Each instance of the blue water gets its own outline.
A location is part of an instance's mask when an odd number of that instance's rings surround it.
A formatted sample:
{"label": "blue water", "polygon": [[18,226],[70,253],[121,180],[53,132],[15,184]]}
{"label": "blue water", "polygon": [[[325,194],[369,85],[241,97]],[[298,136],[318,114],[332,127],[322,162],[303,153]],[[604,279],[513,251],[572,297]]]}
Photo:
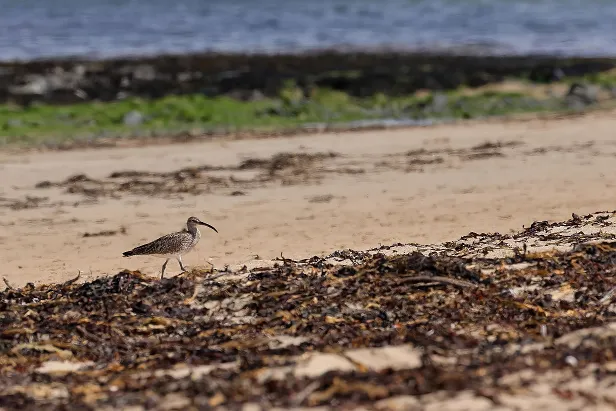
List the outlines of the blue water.
{"label": "blue water", "polygon": [[600,0],[538,0],[530,1],[494,0],[173,0],[0,0],[0,60],[26,59],[63,56],[101,57],[213,51],[253,52],[303,51],[322,48],[425,50],[495,54],[550,54],[616,56],[616,1]]}

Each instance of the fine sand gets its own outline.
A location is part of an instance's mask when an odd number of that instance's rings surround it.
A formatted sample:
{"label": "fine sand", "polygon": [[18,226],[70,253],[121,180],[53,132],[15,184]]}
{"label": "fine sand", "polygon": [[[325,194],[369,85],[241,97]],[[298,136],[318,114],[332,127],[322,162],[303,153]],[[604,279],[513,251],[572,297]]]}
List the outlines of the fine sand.
{"label": "fine sand", "polygon": [[[16,286],[31,282],[55,282],[72,278],[81,270],[83,280],[116,273],[127,268],[158,276],[163,260],[151,257],[122,258],[122,252],[171,231],[181,229],[187,218],[194,215],[218,228],[219,235],[205,227],[200,245],[183,259],[187,266],[256,266],[277,257],[300,258],[328,254],[343,247],[360,250],[398,242],[427,244],[453,240],[470,232],[510,232],[538,220],[568,219],[571,215],[616,209],[616,112],[597,112],[575,117],[513,121],[490,121],[397,130],[331,133],[264,139],[217,139],[209,142],[77,150],[58,152],[0,153],[0,275]],[[177,262],[171,260],[167,268],[169,276],[180,272]]]}

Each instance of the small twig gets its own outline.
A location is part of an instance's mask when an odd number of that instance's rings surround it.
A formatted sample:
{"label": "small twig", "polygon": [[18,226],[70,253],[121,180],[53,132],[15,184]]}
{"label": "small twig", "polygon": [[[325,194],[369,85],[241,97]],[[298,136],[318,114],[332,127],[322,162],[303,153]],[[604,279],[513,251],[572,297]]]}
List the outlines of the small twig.
{"label": "small twig", "polygon": [[599,300],[599,304],[603,305],[607,304],[611,301],[613,297],[616,292],[616,287],[615,287],[611,289]]}
{"label": "small twig", "polygon": [[283,261],[284,264],[291,263],[297,263],[297,261],[287,258],[284,257],[282,252],[281,251],[280,257],[277,257],[273,260],[278,261]]}
{"label": "small twig", "polygon": [[440,276],[434,276],[422,275],[420,276],[407,277],[403,279],[402,283],[411,282],[432,282],[448,284],[460,287],[477,287],[477,285],[473,283],[467,281],[456,279]]}
{"label": "small twig", "polygon": [[8,290],[14,290],[14,287],[10,285],[10,284],[6,278],[4,277],[3,276],[3,281],[5,284]]}
{"label": "small twig", "polygon": [[315,381],[298,393],[295,396],[292,400],[292,404],[295,406],[300,406],[305,400],[308,397],[318,389],[321,385],[320,381]]}
{"label": "small twig", "polygon": [[79,270],[78,273],[78,275],[74,278],[67,281],[62,284],[63,286],[67,286],[71,285],[76,282],[80,278],[81,274],[81,270]]}
{"label": "small twig", "polygon": [[221,273],[220,273],[214,276],[207,278],[207,280],[214,280],[223,276],[227,275],[229,273],[223,272]]}
{"label": "small twig", "polygon": [[187,273],[189,273],[189,271],[183,271],[179,273],[170,277],[171,278],[176,278],[182,276]]}
{"label": "small twig", "polygon": [[193,291],[192,295],[188,298],[183,301],[183,303],[187,304],[191,304],[195,299],[199,293],[202,289],[202,287],[198,284],[196,284]]}
{"label": "small twig", "polygon": [[91,333],[81,326],[77,326],[76,328],[83,336],[93,340],[94,341],[100,343],[104,343],[107,342],[103,339],[92,333]]}
{"label": "small twig", "polygon": [[352,358],[344,352],[339,352],[338,355],[339,355],[348,361],[355,366],[358,371],[362,372],[366,372],[369,368],[364,364]]}

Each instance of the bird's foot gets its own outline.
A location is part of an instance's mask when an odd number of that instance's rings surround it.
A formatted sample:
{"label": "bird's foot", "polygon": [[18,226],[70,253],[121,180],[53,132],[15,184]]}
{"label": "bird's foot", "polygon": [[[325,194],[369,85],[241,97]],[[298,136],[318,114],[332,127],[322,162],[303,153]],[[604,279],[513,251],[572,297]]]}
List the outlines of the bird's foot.
{"label": "bird's foot", "polygon": [[173,276],[172,278],[176,278],[181,276],[187,273],[189,271],[183,271]]}

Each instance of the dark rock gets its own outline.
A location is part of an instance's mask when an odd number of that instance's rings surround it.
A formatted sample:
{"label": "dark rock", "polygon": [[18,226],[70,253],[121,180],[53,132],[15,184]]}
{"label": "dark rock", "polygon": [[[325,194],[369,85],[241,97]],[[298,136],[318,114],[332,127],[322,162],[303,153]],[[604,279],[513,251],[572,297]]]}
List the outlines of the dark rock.
{"label": "dark rock", "polygon": [[9,87],[9,93],[17,95],[43,95],[47,93],[50,89],[49,84],[45,76],[39,75],[27,75],[18,83]]}
{"label": "dark rock", "polygon": [[596,86],[577,83],[573,83],[570,88],[565,98],[565,101],[568,107],[574,109],[581,109],[589,105],[596,103],[599,90]]}
{"label": "dark rock", "polygon": [[96,61],[69,59],[0,63],[0,103],[10,101],[25,105],[38,101],[55,104],[94,100],[108,101],[134,96],[145,98],[156,98],[168,95],[191,94],[197,93],[209,96],[237,95],[242,99],[251,100],[278,96],[291,79],[305,96],[316,86],[338,90],[358,97],[371,96],[378,92],[393,96],[408,95],[422,89],[449,90],[463,86],[474,87],[514,77],[540,82],[552,82],[567,76],[577,76],[609,70],[616,67],[616,59],[600,58],[563,58],[532,56],[527,57],[438,55],[432,54],[384,52],[378,53],[363,53],[324,51],[297,55],[285,54],[270,55],[210,54],[137,58],[120,58]]}
{"label": "dark rock", "polygon": [[[563,69],[559,67],[549,66],[540,65],[540,66],[533,68],[528,78],[532,81],[542,83],[550,83],[554,82],[559,81],[566,76],[566,75]],[[571,73],[568,75],[574,75],[578,73]]]}
{"label": "dark rock", "polygon": [[133,79],[138,80],[150,81],[156,79],[157,75],[156,69],[153,65],[143,64],[145,65],[140,65],[135,68],[133,72]]}

